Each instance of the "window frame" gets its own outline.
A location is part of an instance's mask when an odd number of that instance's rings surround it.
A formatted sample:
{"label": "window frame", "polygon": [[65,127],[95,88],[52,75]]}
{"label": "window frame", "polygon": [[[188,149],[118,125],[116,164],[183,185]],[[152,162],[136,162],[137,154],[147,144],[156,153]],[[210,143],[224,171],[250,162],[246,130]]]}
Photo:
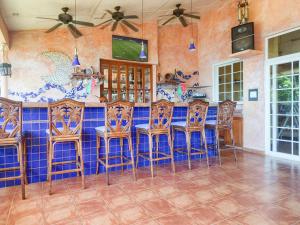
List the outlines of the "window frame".
{"label": "window frame", "polygon": [[[219,69],[220,67],[224,67],[228,65],[232,65],[231,66],[235,63],[239,62],[243,64],[242,70],[241,71],[243,75],[243,79],[241,80],[243,84],[242,84],[243,98],[242,100],[236,101],[238,105],[239,104],[243,104],[244,98],[244,61],[241,59],[232,59],[230,60],[224,61],[219,63],[213,64],[213,101],[216,102],[220,102],[219,95]],[[233,80],[231,80],[231,90],[230,92],[231,96],[231,100],[233,100],[233,92],[234,94],[233,85]],[[231,78],[233,78],[233,71],[231,71]]]}

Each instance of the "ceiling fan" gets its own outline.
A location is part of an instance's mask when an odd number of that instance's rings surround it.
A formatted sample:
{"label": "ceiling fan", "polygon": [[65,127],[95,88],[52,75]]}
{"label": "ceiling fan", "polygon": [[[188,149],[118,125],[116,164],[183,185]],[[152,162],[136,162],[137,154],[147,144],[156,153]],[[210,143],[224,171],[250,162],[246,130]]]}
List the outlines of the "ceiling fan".
{"label": "ceiling fan", "polygon": [[178,18],[182,26],[186,27],[188,25],[186,21],[185,17],[189,17],[195,19],[200,19],[200,16],[189,13],[184,13],[185,9],[181,8],[181,4],[177,4],[175,9],[174,9],[172,14],[168,15],[162,15],[165,16],[172,16],[162,24],[163,26],[170,22],[171,21],[177,18]]}
{"label": "ceiling fan", "polygon": [[[116,10],[113,12],[109,10],[105,10],[107,13],[111,15],[111,19],[105,21],[95,26],[102,26],[101,29],[103,29],[110,25],[113,21],[113,24],[111,28],[111,31],[115,31],[120,21],[120,25],[122,26],[124,25],[132,30],[136,32],[138,31],[138,28],[126,20],[129,19],[138,19],[138,16],[136,15],[125,15],[123,14],[125,13],[120,11],[121,7],[120,6],[116,6],[114,9]],[[100,17],[103,18],[104,16]]]}
{"label": "ceiling fan", "polygon": [[83,35],[82,34],[73,24],[75,24],[92,27],[95,25],[93,23],[75,20],[73,20],[73,18],[69,13],[68,15],[69,8],[67,7],[63,7],[62,10],[64,12],[58,15],[58,19],[42,17],[38,17],[36,18],[41,19],[54,20],[60,22],[58,23],[46,31],[46,33],[49,33],[53,31],[59,27],[64,24],[66,24],[69,30],[74,37],[77,38]]}

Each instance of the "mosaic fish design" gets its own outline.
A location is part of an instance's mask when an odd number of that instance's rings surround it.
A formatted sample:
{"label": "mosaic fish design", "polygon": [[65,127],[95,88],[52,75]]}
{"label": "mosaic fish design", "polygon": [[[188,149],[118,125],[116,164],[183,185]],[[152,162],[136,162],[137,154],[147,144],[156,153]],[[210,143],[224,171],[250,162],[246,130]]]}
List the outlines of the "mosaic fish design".
{"label": "mosaic fish design", "polygon": [[42,75],[42,79],[47,83],[50,83],[60,85],[64,85],[69,83],[70,81],[72,70],[72,63],[70,57],[64,53],[60,52],[52,51],[47,51],[40,54],[48,59],[54,64],[55,68],[53,73],[43,76]]}

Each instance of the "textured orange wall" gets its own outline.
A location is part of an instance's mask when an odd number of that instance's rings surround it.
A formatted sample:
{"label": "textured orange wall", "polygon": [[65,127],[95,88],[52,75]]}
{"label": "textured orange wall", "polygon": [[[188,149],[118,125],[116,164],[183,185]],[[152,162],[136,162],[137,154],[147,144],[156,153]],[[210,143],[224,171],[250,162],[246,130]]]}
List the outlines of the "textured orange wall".
{"label": "textured orange wall", "polygon": [[163,75],[167,73],[174,72],[174,69],[181,70],[185,73],[190,73],[194,71],[198,70],[198,54],[197,31],[197,26],[196,22],[193,26],[193,34],[197,50],[193,52],[189,52],[188,48],[192,35],[192,31],[190,26],[184,27],[178,24],[167,25],[159,28],[158,33],[158,44],[159,66],[159,72]]}
{"label": "textured orange wall", "polygon": [[[244,59],[244,99],[243,106],[244,128],[244,146],[248,148],[259,150],[265,150],[265,112],[264,83],[264,41],[267,36],[299,26],[300,22],[299,0],[292,1],[282,0],[248,0],[250,7],[250,21],[255,22],[255,45],[257,50],[261,50],[263,52],[259,55]],[[231,53],[231,27],[238,25],[237,18],[237,0],[224,0],[217,8],[205,12],[201,15],[201,19],[198,25],[198,35],[200,44],[199,49],[199,70],[200,72],[199,81],[201,85],[213,85],[213,64],[230,60],[229,56]],[[259,92],[259,100],[256,102],[248,102],[248,88],[258,88]],[[212,97],[212,89],[208,91],[209,96]]]}

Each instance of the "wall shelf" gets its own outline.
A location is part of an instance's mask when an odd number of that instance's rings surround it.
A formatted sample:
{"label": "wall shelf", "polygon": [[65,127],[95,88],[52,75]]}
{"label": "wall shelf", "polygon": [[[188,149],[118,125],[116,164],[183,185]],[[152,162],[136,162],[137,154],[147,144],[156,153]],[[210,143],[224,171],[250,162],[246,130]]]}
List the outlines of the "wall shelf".
{"label": "wall shelf", "polygon": [[262,51],[249,49],[250,50],[245,50],[237,53],[231,54],[228,56],[231,58],[245,59],[248,58],[259,55],[263,53]]}

